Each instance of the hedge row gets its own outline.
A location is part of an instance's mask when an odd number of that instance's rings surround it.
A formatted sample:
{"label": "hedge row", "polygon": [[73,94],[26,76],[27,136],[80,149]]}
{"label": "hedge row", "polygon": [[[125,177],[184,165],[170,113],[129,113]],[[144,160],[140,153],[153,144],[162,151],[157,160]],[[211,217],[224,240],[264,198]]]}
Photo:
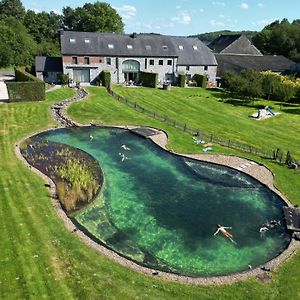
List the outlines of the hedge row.
{"label": "hedge row", "polygon": [[178,77],[178,86],[181,87],[185,87],[186,77],[186,75],[184,74],[179,74]]}
{"label": "hedge row", "polygon": [[207,75],[196,74],[193,76],[193,80],[196,81],[197,85],[197,87],[199,87],[206,88],[207,82]]}
{"label": "hedge row", "polygon": [[45,100],[45,83],[31,74],[20,68],[15,68],[15,81],[7,82],[7,88],[10,101],[38,101]]}
{"label": "hedge row", "polygon": [[100,81],[102,82],[102,86],[109,87],[110,87],[111,83],[111,73],[109,71],[105,70],[103,70],[100,74]]}
{"label": "hedge row", "polygon": [[147,87],[156,88],[157,86],[158,79],[158,75],[157,73],[145,72],[141,72],[140,74],[140,78],[142,85],[143,86]]}
{"label": "hedge row", "polygon": [[31,81],[42,82],[44,82],[39,79],[31,74],[20,68],[15,68],[15,81],[20,82]]}
{"label": "hedge row", "polygon": [[26,81],[20,82],[12,81],[6,83],[9,97],[9,100],[14,102],[15,101],[40,101],[45,100],[45,86],[44,82],[40,81],[41,82],[33,81]]}

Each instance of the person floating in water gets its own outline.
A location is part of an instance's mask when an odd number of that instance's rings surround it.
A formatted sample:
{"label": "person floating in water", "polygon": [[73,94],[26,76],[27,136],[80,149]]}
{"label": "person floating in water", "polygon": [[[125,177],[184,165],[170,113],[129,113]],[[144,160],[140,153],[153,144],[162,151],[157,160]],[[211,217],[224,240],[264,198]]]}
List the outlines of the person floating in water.
{"label": "person floating in water", "polygon": [[94,140],[93,139],[93,136],[92,135],[88,136],[90,137],[90,141]]}
{"label": "person floating in water", "polygon": [[259,231],[262,238],[263,236],[264,238],[265,233],[270,229],[266,226],[268,225],[262,224],[260,227]]}
{"label": "person floating in water", "polygon": [[122,153],[119,153],[119,155],[121,158],[122,163],[125,159],[129,159]]}
{"label": "person floating in water", "polygon": [[235,240],[234,242],[233,237],[231,233],[230,233],[225,229],[232,229],[232,227],[228,227],[222,226],[219,224],[218,223],[218,228],[216,232],[213,234],[216,235],[220,232],[224,234],[223,235],[231,240],[231,242],[235,243]]}
{"label": "person floating in water", "polygon": [[128,151],[131,150],[131,149],[124,144],[123,145],[122,143],[121,148]]}

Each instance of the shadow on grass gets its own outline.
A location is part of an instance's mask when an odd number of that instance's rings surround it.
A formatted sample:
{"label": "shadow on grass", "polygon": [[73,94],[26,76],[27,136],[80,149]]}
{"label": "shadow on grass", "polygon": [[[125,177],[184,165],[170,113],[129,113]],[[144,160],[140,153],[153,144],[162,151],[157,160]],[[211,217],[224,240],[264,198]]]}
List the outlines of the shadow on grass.
{"label": "shadow on grass", "polygon": [[300,108],[296,109],[292,109],[294,108],[290,109],[282,109],[281,111],[285,113],[292,114],[296,114],[300,115]]}
{"label": "shadow on grass", "polygon": [[[266,105],[257,103],[257,104],[251,100],[245,99],[227,99],[225,100],[219,100],[219,102],[236,106],[243,106],[251,108],[261,109],[265,108]],[[270,107],[271,109],[273,108],[271,107]]]}

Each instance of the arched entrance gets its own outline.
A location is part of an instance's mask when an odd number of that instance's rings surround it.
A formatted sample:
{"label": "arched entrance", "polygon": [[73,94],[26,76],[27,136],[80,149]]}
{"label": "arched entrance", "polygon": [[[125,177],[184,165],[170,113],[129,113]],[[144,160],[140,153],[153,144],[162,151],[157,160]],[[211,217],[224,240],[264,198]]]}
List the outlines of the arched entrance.
{"label": "arched entrance", "polygon": [[131,81],[134,82],[138,82],[139,80],[140,64],[138,61],[134,60],[127,60],[122,63],[122,71],[124,75],[124,80],[127,82]]}

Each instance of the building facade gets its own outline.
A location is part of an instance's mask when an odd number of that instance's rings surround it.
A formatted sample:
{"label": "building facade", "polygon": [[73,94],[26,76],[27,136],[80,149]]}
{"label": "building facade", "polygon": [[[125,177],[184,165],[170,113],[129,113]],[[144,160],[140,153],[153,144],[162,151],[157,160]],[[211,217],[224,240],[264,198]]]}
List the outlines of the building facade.
{"label": "building facade", "polygon": [[196,74],[206,74],[210,82],[214,83],[216,79],[217,63],[216,59],[212,51],[197,38],[177,37],[167,36],[152,34],[134,34],[130,35],[109,33],[61,31],[61,44],[63,73],[69,75],[69,78],[75,82],[86,83],[96,83],[99,79],[99,75],[102,70],[107,70],[111,73],[112,83],[137,82],[138,84],[141,71],[157,73],[159,83],[167,82],[176,83],[179,72],[187,75],[188,81]]}

